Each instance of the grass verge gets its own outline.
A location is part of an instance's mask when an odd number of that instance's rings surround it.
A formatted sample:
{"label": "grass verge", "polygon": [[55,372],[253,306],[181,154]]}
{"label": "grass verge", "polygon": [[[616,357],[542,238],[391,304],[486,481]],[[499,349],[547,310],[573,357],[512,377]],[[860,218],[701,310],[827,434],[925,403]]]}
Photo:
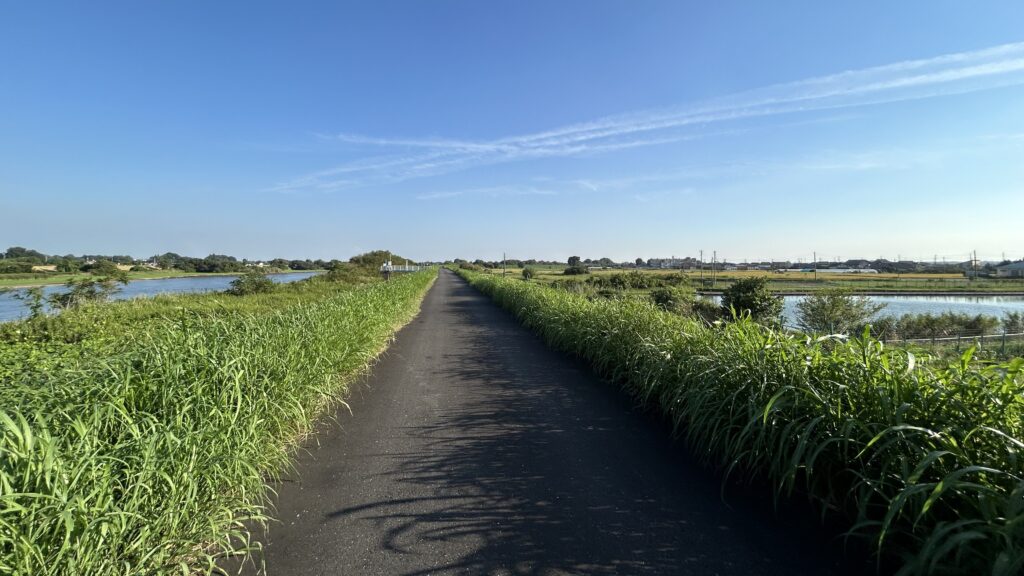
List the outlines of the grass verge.
{"label": "grass verge", "polygon": [[815,339],[775,331],[745,320],[711,326],[666,313],[643,301],[589,298],[529,282],[459,271],[470,283],[511,312],[552,346],[588,361],[599,374],[626,387],[635,397],[668,415],[694,452],[727,473],[772,482],[780,496],[802,494],[813,500],[823,512],[847,516],[853,534],[868,538],[882,559],[894,561],[900,574],[983,574],[1013,576],[1024,570],[1024,358],[996,365],[977,363],[968,352],[955,362],[923,362],[907,350],[891,349],[872,339]]}
{"label": "grass verge", "polygon": [[265,295],[242,297],[215,295],[167,297],[90,307],[36,323],[18,322],[4,326],[0,339],[0,573],[26,575],[194,573],[211,571],[222,557],[247,553],[249,539],[246,525],[266,519],[266,486],[287,464],[294,444],[325,406],[340,398],[349,382],[367,367],[400,327],[414,316],[436,273],[423,272],[357,288],[329,282],[302,282]]}

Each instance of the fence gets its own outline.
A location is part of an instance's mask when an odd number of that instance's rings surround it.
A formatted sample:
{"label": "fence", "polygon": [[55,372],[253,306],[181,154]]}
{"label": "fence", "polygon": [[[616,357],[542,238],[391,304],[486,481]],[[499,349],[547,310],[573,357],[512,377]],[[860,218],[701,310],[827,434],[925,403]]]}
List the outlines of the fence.
{"label": "fence", "polygon": [[939,335],[921,338],[892,338],[884,339],[888,342],[927,343],[954,342],[959,342],[963,340],[995,340],[1024,339],[1024,332],[1020,333],[1010,333],[1005,331],[1001,332],[983,333],[975,331],[964,330],[958,332],[954,335]]}
{"label": "fence", "polygon": [[386,264],[381,266],[380,271],[383,273],[417,272],[428,268],[427,266],[413,265],[390,265]]}

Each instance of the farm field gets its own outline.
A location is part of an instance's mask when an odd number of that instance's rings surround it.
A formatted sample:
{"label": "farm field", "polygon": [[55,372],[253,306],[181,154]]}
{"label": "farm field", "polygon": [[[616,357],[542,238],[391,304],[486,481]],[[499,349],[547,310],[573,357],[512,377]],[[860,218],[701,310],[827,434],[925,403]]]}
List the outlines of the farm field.
{"label": "farm field", "polygon": [[871,543],[882,558],[897,559],[903,574],[932,573],[941,568],[952,573],[1012,575],[1024,568],[1024,512],[1019,505],[1024,469],[1016,455],[1024,432],[1024,359],[992,364],[977,362],[968,351],[954,361],[924,357],[868,339],[811,339],[774,330],[746,320],[713,326],[661,311],[649,303],[633,299],[599,299],[494,275],[459,271],[469,282],[511,312],[552,346],[587,361],[600,374],[621,385],[642,403],[662,411],[693,450],[734,475],[771,481],[780,496],[799,494],[847,518],[852,533]]}
{"label": "farm field", "polygon": [[[533,266],[537,273],[535,280],[547,283],[576,279],[583,280],[592,276],[596,277],[635,272],[656,277],[667,276],[680,276],[686,279],[687,285],[706,293],[718,293],[737,280],[754,277],[768,277],[772,290],[781,293],[806,293],[828,288],[843,287],[859,293],[898,293],[903,292],[918,293],[1009,293],[1024,294],[1024,279],[987,279],[969,280],[962,275],[954,274],[841,274],[819,271],[815,280],[812,273],[805,272],[717,271],[712,284],[710,269],[702,274],[698,271],[631,268],[595,270],[585,275],[563,275],[564,266],[549,266]],[[505,274],[519,277],[522,273],[522,268],[508,268]],[[491,269],[491,274],[502,274],[502,269]]]}
{"label": "farm field", "polygon": [[294,446],[324,409],[338,402],[351,382],[382,352],[396,330],[416,314],[420,301],[437,272],[427,271],[363,284],[319,278],[278,287],[267,293],[238,296],[222,293],[152,298],[86,306],[54,316],[0,324],[0,539],[0,574],[147,574],[207,572],[227,556],[247,553],[247,526],[267,520],[265,484],[287,467]]}

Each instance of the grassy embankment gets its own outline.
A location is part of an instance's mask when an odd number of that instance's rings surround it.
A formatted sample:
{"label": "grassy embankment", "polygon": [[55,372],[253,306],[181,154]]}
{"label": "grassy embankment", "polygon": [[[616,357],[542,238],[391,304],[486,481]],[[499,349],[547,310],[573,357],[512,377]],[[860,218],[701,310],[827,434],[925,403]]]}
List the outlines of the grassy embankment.
{"label": "grassy embankment", "polygon": [[[19,288],[63,284],[69,281],[90,277],[89,273],[73,273],[36,272],[32,273],[20,273],[0,274],[0,288]],[[148,270],[146,271],[130,271],[126,273],[129,280],[159,279],[168,278],[218,276],[238,276],[240,272],[224,273],[212,273],[188,272],[177,270]],[[323,272],[320,270],[304,270],[300,271],[286,270],[267,270],[268,273],[316,272]]]}
{"label": "grassy embankment", "polygon": [[265,519],[266,484],[288,465],[290,451],[318,414],[344,394],[347,385],[383,350],[397,328],[414,316],[435,272],[424,272],[363,285],[317,279],[280,287],[270,293],[248,296],[217,294],[169,296],[91,306],[52,317],[0,325],[0,573],[25,575],[193,573],[209,571],[220,557],[244,553],[249,539],[245,526]]}
{"label": "grassy embankment", "polygon": [[1024,569],[1024,359],[984,366],[966,355],[955,363],[923,362],[906,351],[888,348],[874,340],[815,339],[777,332],[745,320],[713,326],[664,312],[641,300],[589,298],[534,283],[460,271],[472,284],[511,312],[554,347],[586,360],[600,373],[670,418],[693,451],[730,474],[773,483],[781,495],[805,494],[825,512],[847,517],[853,533],[869,539],[882,557],[897,564],[903,574],[983,574],[1012,576]]}

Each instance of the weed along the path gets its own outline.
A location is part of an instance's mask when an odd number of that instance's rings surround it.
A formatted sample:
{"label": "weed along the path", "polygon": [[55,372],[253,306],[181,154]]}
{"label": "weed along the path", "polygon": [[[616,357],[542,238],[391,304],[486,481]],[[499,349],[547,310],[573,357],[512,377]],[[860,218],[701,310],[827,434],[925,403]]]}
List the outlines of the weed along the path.
{"label": "weed along the path", "polygon": [[412,318],[437,272],[427,271],[360,286],[320,278],[252,296],[212,295],[176,297],[102,305],[47,318],[4,325],[0,354],[0,573],[26,575],[208,573],[221,557],[247,553],[248,527],[267,518],[265,485],[286,467],[293,446],[324,408],[341,399],[348,383],[374,360],[398,328]]}
{"label": "weed along the path", "polygon": [[461,274],[555,348],[585,359],[598,373],[626,387],[635,397],[667,414],[693,450],[731,474],[766,479],[775,485],[780,496],[803,494],[817,502],[821,509],[846,515],[852,535],[867,539],[882,558],[899,566],[902,574],[956,573],[1013,576],[1024,571],[1024,462],[1020,457],[1024,435],[1024,358],[997,364],[977,363],[969,350],[955,362],[918,358],[906,350],[892,349],[873,339],[814,338],[780,331],[744,320],[711,325],[671,314],[643,301],[594,299],[532,283],[461,270]]}

